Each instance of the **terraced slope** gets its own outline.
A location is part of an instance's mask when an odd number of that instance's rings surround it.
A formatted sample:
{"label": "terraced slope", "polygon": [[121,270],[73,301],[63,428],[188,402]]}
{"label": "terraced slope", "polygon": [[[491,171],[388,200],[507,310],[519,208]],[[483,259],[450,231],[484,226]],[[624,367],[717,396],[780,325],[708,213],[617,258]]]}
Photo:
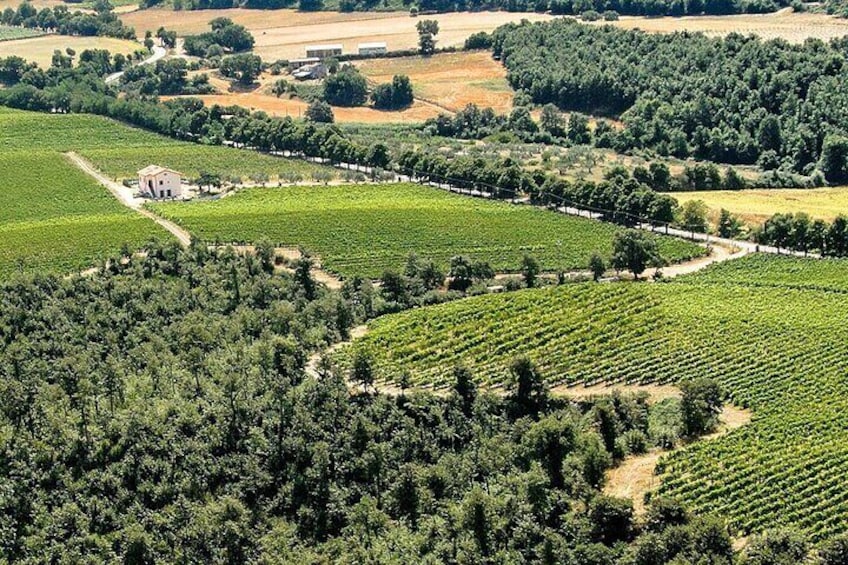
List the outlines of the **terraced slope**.
{"label": "terraced slope", "polygon": [[[524,253],[534,255],[546,270],[585,268],[594,249],[610,254],[615,226],[533,208],[460,196],[413,184],[292,187],[245,190],[231,197],[213,202],[165,203],[150,206],[158,213],[178,223],[205,241],[250,242],[266,237],[283,245],[301,245],[320,255],[324,267],[344,276],[360,275],[378,277],[387,269],[401,270],[411,251],[446,266],[451,256],[461,254],[489,262],[497,271],[517,271]],[[703,249],[685,241],[660,237],[660,249],[665,258],[678,261],[702,254]]]}
{"label": "terraced slope", "polygon": [[349,357],[355,348],[365,348],[375,356],[379,374],[388,379],[407,369],[418,384],[446,385],[451,367],[459,361],[468,365],[480,381],[493,386],[505,383],[507,363],[522,352],[533,358],[552,383],[600,382],[665,383],[706,375],[719,380],[737,404],[754,409],[754,422],[718,440],[698,443],[669,457],[662,465],[662,492],[685,499],[697,511],[710,511],[726,517],[734,528],[744,534],[783,524],[799,527],[816,539],[848,530],[848,442],[844,441],[848,423],[848,301],[844,280],[848,280],[848,262],[753,256],[710,268],[707,272],[663,284],[586,284],[479,297],[377,319],[369,333],[341,355]]}

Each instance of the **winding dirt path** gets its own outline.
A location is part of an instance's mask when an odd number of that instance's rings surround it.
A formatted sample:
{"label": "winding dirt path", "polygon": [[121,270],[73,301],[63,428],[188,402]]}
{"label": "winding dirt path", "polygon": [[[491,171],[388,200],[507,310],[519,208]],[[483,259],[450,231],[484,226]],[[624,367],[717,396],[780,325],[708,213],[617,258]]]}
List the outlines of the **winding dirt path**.
{"label": "winding dirt path", "polygon": [[85,173],[93,178],[113,194],[117,200],[127,207],[152,220],[173,235],[185,248],[191,244],[191,234],[173,222],[155,214],[143,207],[145,200],[134,196],[132,190],[108,178],[101,173],[88,161],[74,152],[67,152],[66,156],[72,163]]}

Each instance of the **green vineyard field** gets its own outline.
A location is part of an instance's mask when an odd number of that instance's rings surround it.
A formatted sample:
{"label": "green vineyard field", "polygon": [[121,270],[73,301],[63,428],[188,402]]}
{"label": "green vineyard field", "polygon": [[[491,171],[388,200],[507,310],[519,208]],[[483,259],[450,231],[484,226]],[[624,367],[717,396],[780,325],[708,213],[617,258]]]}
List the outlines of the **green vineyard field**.
{"label": "green vineyard field", "polygon": [[[401,270],[407,257],[412,251],[446,266],[451,256],[461,254],[487,261],[498,271],[517,271],[524,253],[534,255],[545,270],[568,269],[585,269],[593,249],[610,254],[615,226],[529,207],[459,196],[431,188],[408,184],[293,187],[245,190],[231,197],[213,202],[165,203],[152,205],[153,210],[177,222],[203,240],[227,242],[251,242],[265,237],[284,245],[301,245],[320,256],[324,267],[345,276],[357,275],[378,277],[387,269]],[[702,248],[681,240],[660,237],[661,254],[669,260],[683,260],[703,253]]]}
{"label": "green vineyard field", "polygon": [[228,176],[238,176],[244,178],[260,173],[273,177],[296,174],[308,179],[314,171],[335,174],[333,169],[295,159],[286,159],[227,147],[202,145],[178,141],[139,129],[99,116],[75,114],[69,115],[48,115],[0,108],[3,130],[0,135],[6,149],[74,151],[84,156],[108,176],[118,179],[135,177],[138,170],[150,164],[155,164],[177,170],[190,177],[197,176],[201,170]]}
{"label": "green vineyard field", "polygon": [[[848,379],[848,296],[844,291],[848,262],[753,256],[711,268],[704,273],[663,284],[581,284],[479,297],[380,318],[372,323],[370,332],[338,355],[342,367],[358,347],[372,352],[379,377],[390,380],[407,369],[417,385],[447,386],[451,368],[460,362],[471,369],[478,381],[494,387],[506,383],[508,362],[516,355],[527,354],[552,383],[672,383],[689,378],[712,377],[720,381],[736,404],[753,409],[753,422],[719,439],[694,444],[669,456],[661,464],[661,492],[685,499],[697,512],[711,512],[726,518],[743,535],[779,525],[792,525],[819,539],[843,531],[848,520],[848,493],[843,482],[848,473]],[[810,286],[799,289],[799,280]]]}
{"label": "green vineyard field", "polygon": [[25,28],[16,26],[12,26],[0,25],[0,41],[6,41],[36,37],[43,35],[45,34],[41,31],[29,28]]}

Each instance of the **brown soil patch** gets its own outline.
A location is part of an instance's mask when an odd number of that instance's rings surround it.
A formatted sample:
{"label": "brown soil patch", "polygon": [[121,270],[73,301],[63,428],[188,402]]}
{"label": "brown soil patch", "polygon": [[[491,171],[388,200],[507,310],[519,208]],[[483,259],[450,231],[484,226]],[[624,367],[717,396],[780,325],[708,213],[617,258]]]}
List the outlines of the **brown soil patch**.
{"label": "brown soil patch", "polygon": [[[641,515],[645,510],[645,495],[659,485],[661,478],[653,473],[661,457],[669,452],[654,449],[645,454],[626,458],[621,464],[607,472],[603,492],[608,495],[632,500],[636,514]],[[726,434],[750,422],[752,415],[750,411],[728,404],[723,409],[720,418],[720,425],[716,432],[702,437],[697,441],[708,441]]]}
{"label": "brown soil patch", "polygon": [[[343,43],[345,53],[356,52],[358,42],[385,41],[390,50],[417,48],[418,35],[415,26],[417,20],[405,12],[373,13],[299,12],[292,10],[274,10],[270,11],[238,9],[177,12],[158,9],[134,12],[121,17],[125,24],[133,26],[141,37],[146,30],[154,31],[163,26],[182,35],[198,33],[207,30],[209,21],[220,16],[227,17],[251,30],[256,40],[255,52],[267,61],[305,57],[305,46],[314,44]],[[551,19],[551,16],[531,13],[485,12],[467,13],[436,14],[427,18],[439,21],[440,31],[436,39],[439,47],[459,45],[471,34],[480,31],[491,31],[506,23],[528,19],[532,21]]]}
{"label": "brown soil patch", "polygon": [[[254,111],[261,110],[273,116],[290,116],[294,118],[303,117],[309,104],[299,99],[278,98],[272,95],[250,92],[248,93],[233,93],[197,96],[193,97],[203,100],[206,105],[238,105]],[[429,118],[436,116],[443,110],[426,102],[416,101],[412,106],[400,111],[382,111],[367,107],[356,107],[350,108],[332,107],[336,122],[371,123],[417,123],[422,122]],[[164,101],[175,97],[163,97]]]}
{"label": "brown soil patch", "polygon": [[709,36],[723,36],[731,33],[754,34],[766,39],[781,38],[793,43],[802,43],[809,38],[817,38],[826,41],[848,35],[848,20],[817,13],[793,13],[790,8],[769,14],[753,14],[726,16],[701,16],[649,18],[637,17],[622,17],[616,22],[599,22],[598,25],[609,23],[617,27],[629,29],[641,29],[648,32],[665,33],[680,31],[702,32]]}
{"label": "brown soil patch", "polygon": [[550,389],[551,394],[568,398],[581,399],[589,398],[595,396],[609,395],[615,392],[634,394],[637,393],[648,393],[650,397],[649,400],[655,402],[670,398],[679,398],[681,393],[678,387],[671,385],[648,384],[644,385],[616,384],[601,383],[589,386],[578,385],[574,386],[562,385],[555,386]]}
{"label": "brown soil patch", "polygon": [[0,58],[15,55],[22,57],[29,61],[33,61],[43,68],[50,67],[54,50],[64,50],[69,47],[74,49],[78,54],[85,49],[105,49],[113,53],[121,53],[128,55],[144,47],[132,41],[103,37],[83,37],[59,35],[46,35],[37,37],[0,42]]}
{"label": "brown soil patch", "polygon": [[513,92],[506,80],[506,70],[500,63],[494,60],[488,51],[437,54],[429,58],[419,57],[410,57],[386,59],[372,59],[356,64],[369,80],[376,84],[390,82],[393,76],[402,74],[410,77],[416,97],[430,102],[455,112],[472,103],[482,108],[490,107],[501,114],[512,110]]}

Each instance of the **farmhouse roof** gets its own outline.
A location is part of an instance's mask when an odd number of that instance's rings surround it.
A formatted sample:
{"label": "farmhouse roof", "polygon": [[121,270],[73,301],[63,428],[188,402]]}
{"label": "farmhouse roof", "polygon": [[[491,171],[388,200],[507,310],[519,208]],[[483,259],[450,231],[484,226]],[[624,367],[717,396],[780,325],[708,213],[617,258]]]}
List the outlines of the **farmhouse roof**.
{"label": "farmhouse roof", "polygon": [[340,49],[344,48],[342,44],[322,44],[320,45],[310,45],[306,46],[306,51],[313,50],[323,50]]}
{"label": "farmhouse roof", "polygon": [[141,176],[154,176],[164,172],[170,172],[182,176],[179,172],[166,168],[156,165],[150,165],[140,170],[137,174]]}
{"label": "farmhouse roof", "polygon": [[368,48],[385,48],[388,44],[385,42],[368,42],[364,43],[359,43],[358,46],[359,49]]}

